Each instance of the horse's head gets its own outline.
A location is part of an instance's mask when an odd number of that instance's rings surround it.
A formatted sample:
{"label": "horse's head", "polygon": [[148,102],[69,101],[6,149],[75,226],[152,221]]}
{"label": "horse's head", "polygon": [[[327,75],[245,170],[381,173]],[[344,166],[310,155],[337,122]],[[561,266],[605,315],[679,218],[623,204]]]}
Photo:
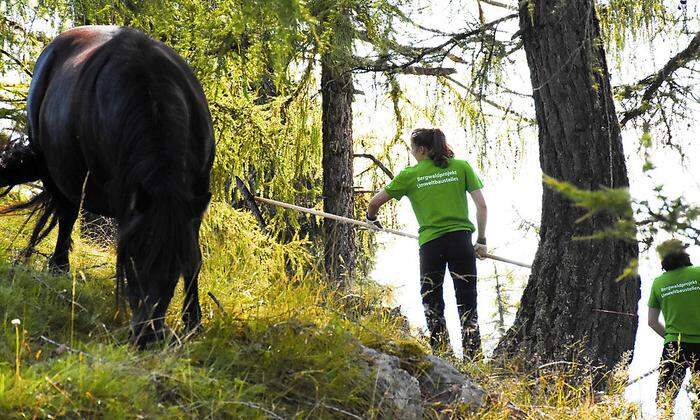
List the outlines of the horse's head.
{"label": "horse's head", "polygon": [[126,279],[126,291],[132,315],[131,321],[133,340],[140,345],[165,337],[164,318],[179,278],[184,277],[186,294],[183,315],[188,327],[198,326],[200,316],[196,279],[202,261],[198,240],[202,216],[209,202],[211,194],[188,199],[166,194],[149,194],[141,187],[130,195],[127,209],[120,221],[120,228],[117,266],[121,277]]}

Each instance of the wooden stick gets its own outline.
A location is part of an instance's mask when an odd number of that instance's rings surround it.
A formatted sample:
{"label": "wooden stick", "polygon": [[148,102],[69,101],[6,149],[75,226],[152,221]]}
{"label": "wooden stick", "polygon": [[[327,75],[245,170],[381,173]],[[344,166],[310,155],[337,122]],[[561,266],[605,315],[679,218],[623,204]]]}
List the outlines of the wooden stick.
{"label": "wooden stick", "polygon": [[[259,202],[277,206],[318,216],[358,226],[366,229],[380,232],[384,232],[413,239],[418,239],[417,235],[389,228],[379,229],[375,226],[373,224],[329,213],[274,200],[255,196],[254,199]],[[486,254],[486,258],[511,264],[527,268],[531,268],[531,265],[526,264],[502,257],[490,254]]]}
{"label": "wooden stick", "polygon": [[382,231],[401,236],[417,239],[417,235],[412,234],[392,229],[378,229],[373,224],[337,215],[316,210],[265,198],[255,197],[255,200],[264,203],[278,206],[297,211],[303,212],[330,219],[362,227],[369,230]]}
{"label": "wooden stick", "polygon": [[485,257],[489,259],[490,259],[507,263],[519,266],[526,268],[532,268],[532,266],[531,265],[506,258],[487,253]]}

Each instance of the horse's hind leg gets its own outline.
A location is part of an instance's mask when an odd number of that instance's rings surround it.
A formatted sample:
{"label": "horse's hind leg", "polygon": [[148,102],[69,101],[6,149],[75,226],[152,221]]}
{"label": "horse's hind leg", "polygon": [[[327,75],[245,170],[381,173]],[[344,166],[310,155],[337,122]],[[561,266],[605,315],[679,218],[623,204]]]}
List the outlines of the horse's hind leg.
{"label": "horse's hind leg", "polygon": [[51,271],[59,273],[67,273],[69,270],[69,254],[72,244],[71,237],[71,233],[78,216],[78,207],[70,203],[66,200],[62,200],[57,204],[56,215],[58,219],[59,230],[55,250],[49,260],[49,267]]}

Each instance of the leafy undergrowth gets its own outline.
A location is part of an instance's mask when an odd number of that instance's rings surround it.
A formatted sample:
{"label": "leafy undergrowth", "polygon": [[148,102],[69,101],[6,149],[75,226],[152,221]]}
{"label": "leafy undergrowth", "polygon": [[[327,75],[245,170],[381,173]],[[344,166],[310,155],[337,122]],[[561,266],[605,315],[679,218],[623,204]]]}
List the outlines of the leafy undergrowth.
{"label": "leafy undergrowth", "polygon": [[[418,356],[425,352],[424,344],[409,336],[403,321],[382,305],[387,293],[369,282],[361,282],[351,295],[342,295],[327,288],[303,239],[280,245],[260,231],[250,215],[213,202],[201,233],[205,262],[200,278],[200,299],[203,311],[203,328],[193,336],[183,337],[179,315],[182,299],[180,290],[171,304],[167,320],[173,331],[172,339],[142,351],[127,345],[128,322],[117,314],[114,296],[114,252],[75,237],[71,276],[53,276],[44,269],[53,240],[50,236],[27,264],[11,264],[27,237],[22,228],[23,217],[7,216],[0,218],[0,417],[209,418],[231,417],[260,418],[328,418],[385,417],[375,402],[374,382],[362,371],[357,350],[360,343],[399,356],[407,366],[417,369]],[[575,393],[552,377],[546,393],[541,386],[515,374],[502,374],[482,364],[464,364],[463,369],[482,383],[490,394],[490,404],[476,417],[499,418],[514,413],[513,406],[532,418],[552,416],[558,418],[594,417],[601,418],[628,418],[632,409],[621,401],[619,390],[601,397],[586,391]],[[455,406],[454,417],[467,416]],[[550,390],[560,389],[559,398]]]}

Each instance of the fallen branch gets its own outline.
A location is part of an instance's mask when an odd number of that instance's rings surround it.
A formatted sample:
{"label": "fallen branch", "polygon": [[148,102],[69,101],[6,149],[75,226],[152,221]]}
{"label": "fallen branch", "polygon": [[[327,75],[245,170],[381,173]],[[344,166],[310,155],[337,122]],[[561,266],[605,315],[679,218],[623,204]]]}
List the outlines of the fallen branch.
{"label": "fallen branch", "polygon": [[72,348],[66,344],[60,343],[48,338],[41,334],[40,339],[64,351],[68,351],[76,354],[80,354],[86,356],[95,360],[99,360],[98,358],[90,354],[83,351]]}
{"label": "fallen branch", "polygon": [[216,296],[210,291],[206,293],[210,298],[216,305],[222,313],[226,315],[227,313],[223,306]]}

